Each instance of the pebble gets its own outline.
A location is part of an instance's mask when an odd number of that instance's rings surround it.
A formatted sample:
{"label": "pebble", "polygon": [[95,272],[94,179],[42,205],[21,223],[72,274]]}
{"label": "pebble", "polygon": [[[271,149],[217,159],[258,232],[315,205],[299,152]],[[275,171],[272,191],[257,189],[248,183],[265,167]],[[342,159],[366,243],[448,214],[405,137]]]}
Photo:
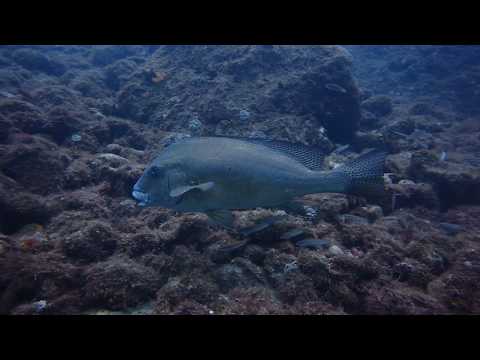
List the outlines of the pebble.
{"label": "pebble", "polygon": [[129,160],[116,154],[108,153],[97,154],[97,159],[105,160],[106,161],[110,163],[109,165],[115,166],[119,166],[125,164],[129,162]]}
{"label": "pebble", "polygon": [[402,185],[415,185],[415,182],[411,180],[405,179],[398,182],[400,183],[397,184]]}
{"label": "pebble", "polygon": [[249,119],[251,115],[249,111],[245,110],[242,110],[239,112],[239,116],[242,121],[245,121]]}
{"label": "pebble", "polygon": [[336,245],[332,245],[329,249],[329,252],[333,255],[343,255],[344,253],[344,252],[341,248]]}
{"label": "pebble", "polygon": [[71,137],[71,140],[74,142],[80,142],[82,139],[81,135],[77,134],[73,134]]}

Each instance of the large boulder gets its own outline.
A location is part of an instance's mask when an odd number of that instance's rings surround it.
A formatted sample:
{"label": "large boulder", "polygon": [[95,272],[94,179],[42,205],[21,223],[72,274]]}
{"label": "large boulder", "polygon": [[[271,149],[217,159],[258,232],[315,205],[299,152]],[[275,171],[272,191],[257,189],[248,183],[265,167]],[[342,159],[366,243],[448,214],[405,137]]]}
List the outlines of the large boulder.
{"label": "large boulder", "polygon": [[428,151],[420,151],[413,154],[409,171],[413,179],[427,182],[433,184],[437,192],[444,207],[448,207],[459,204],[479,204],[480,202],[480,170],[476,167],[465,164],[455,163],[447,161],[440,161],[437,156]]}
{"label": "large boulder", "polygon": [[[322,142],[323,132],[333,141],[352,141],[360,118],[358,89],[350,72],[351,64],[348,54],[341,48],[332,46],[161,46],[138,74],[121,87],[118,96],[119,116],[131,117],[138,121],[154,124],[164,130],[175,131],[188,129],[191,124],[203,134],[223,133],[234,127],[237,135],[249,135],[255,131],[261,131],[271,137],[316,144]],[[314,134],[310,139],[298,133],[298,129],[307,129],[306,133]],[[291,118],[295,121],[283,121]]]}
{"label": "large boulder", "polygon": [[125,257],[120,257],[116,258],[112,258],[104,262],[97,263],[91,267],[86,272],[86,285],[83,290],[86,303],[93,307],[98,308],[103,307],[113,310],[119,310],[138,305],[153,298],[156,291],[161,287],[160,277],[154,270],[130,260]]}
{"label": "large boulder", "polygon": [[24,134],[20,134],[14,139],[17,143],[11,146],[2,147],[0,153],[0,169],[4,174],[18,183],[31,192],[43,195],[58,191],[62,187],[64,180],[64,172],[71,160],[68,156],[64,155],[56,145],[48,141],[41,138]]}

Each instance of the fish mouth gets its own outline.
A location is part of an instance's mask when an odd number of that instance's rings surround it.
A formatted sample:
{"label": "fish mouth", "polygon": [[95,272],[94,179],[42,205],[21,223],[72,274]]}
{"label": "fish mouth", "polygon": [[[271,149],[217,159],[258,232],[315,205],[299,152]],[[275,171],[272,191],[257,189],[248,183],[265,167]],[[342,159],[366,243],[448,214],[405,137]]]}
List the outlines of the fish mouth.
{"label": "fish mouth", "polygon": [[138,201],[138,205],[140,206],[144,206],[148,205],[149,201],[149,195],[146,193],[134,188],[132,192],[132,196]]}

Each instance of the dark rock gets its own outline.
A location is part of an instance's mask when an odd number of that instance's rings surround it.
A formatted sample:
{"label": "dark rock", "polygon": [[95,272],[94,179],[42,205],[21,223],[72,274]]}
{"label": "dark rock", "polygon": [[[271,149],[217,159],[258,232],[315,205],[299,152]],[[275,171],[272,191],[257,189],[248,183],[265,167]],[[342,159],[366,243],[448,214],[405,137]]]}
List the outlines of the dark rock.
{"label": "dark rock", "polygon": [[246,247],[243,255],[255,264],[260,266],[262,265],[265,258],[265,250],[261,247],[257,245],[251,244],[253,245],[249,245]]}
{"label": "dark rock", "polygon": [[212,264],[207,257],[203,256],[200,252],[187,247],[182,245],[175,246],[171,255],[172,257],[172,262],[170,270],[171,274],[179,275],[180,274],[192,274],[207,273]]}
{"label": "dark rock", "polygon": [[[15,312],[14,307],[18,304],[28,304],[43,299],[47,301],[47,306],[44,312],[48,314],[49,310],[48,303],[52,300],[73,292],[84,285],[84,279],[80,269],[65,262],[63,257],[57,254],[48,253],[30,254],[24,254],[20,255],[14,252],[3,258],[0,264],[0,288],[2,291],[0,297],[0,313],[8,313],[11,311]],[[72,311],[74,312],[79,310],[78,306]],[[9,275],[15,273],[14,277]]]}
{"label": "dark rock", "polygon": [[0,87],[3,89],[8,89],[20,86],[24,81],[31,77],[31,73],[27,70],[19,71],[12,71],[6,68],[2,68],[0,71]]}
{"label": "dark rock", "polygon": [[65,254],[75,261],[90,262],[103,260],[113,254],[117,246],[117,236],[113,231],[111,227],[104,223],[99,221],[95,221],[88,224],[86,228],[73,233],[65,238],[62,244],[63,250]]}
{"label": "dark rock", "polygon": [[115,45],[104,45],[102,46],[96,46],[92,52],[91,57],[93,64],[100,66],[104,66],[113,63],[118,60],[135,54],[139,48],[135,46]]}
{"label": "dark rock", "polygon": [[48,86],[38,87],[29,95],[33,104],[47,111],[53,107],[60,106],[70,110],[75,109],[75,111],[79,111],[79,109],[85,109],[84,105],[81,100],[79,93],[65,86],[59,85]]}
{"label": "dark rock", "polygon": [[311,278],[316,288],[321,294],[325,293],[328,289],[329,285],[331,281],[332,274],[330,273],[329,266],[327,259],[322,255],[318,252],[305,250],[300,253],[298,257],[298,264],[299,268],[303,273]]}
{"label": "dark rock", "polygon": [[309,195],[305,197],[304,204],[313,208],[317,213],[317,219],[325,219],[329,221],[335,219],[337,215],[342,214],[350,210],[355,204],[355,200],[346,195],[342,194],[333,194],[326,193],[322,194]]}
{"label": "dark rock", "polygon": [[94,179],[94,175],[91,168],[82,160],[76,159],[66,168],[65,173],[65,187],[68,189],[77,189],[85,186],[91,183]]}
{"label": "dark rock", "polygon": [[44,132],[53,136],[54,139],[59,142],[63,141],[66,137],[70,137],[74,133],[78,132],[86,121],[85,116],[81,113],[74,111],[69,110],[69,109],[62,106],[58,106],[52,108],[47,115],[47,120],[42,130]]}
{"label": "dark rock", "polygon": [[24,192],[18,191],[7,182],[5,184],[2,179],[0,182],[0,230],[8,234],[17,230],[26,224],[37,223],[44,224],[52,214],[46,203],[40,196]]}
{"label": "dark rock", "polygon": [[439,162],[437,157],[428,151],[420,151],[413,154],[409,171],[413,179],[417,179],[423,181],[433,184],[444,207],[449,207],[458,204],[471,204],[480,202],[480,193],[478,190],[480,183],[480,172],[477,168],[463,164],[457,164],[449,162]]}
{"label": "dark rock", "polygon": [[266,280],[262,270],[247,259],[239,258],[235,258],[231,263],[223,265],[215,271],[215,277],[221,289],[226,290],[227,291],[236,287],[250,287],[265,284]]}
{"label": "dark rock", "polygon": [[400,153],[394,154],[387,156],[385,164],[386,172],[390,173],[394,173],[398,177],[403,179],[407,178],[411,160],[412,154],[411,152],[402,152]]}
{"label": "dark rock", "polygon": [[416,314],[420,315],[433,314],[448,314],[446,307],[434,297],[418,289],[406,289],[399,285],[391,284],[387,286],[374,287],[370,290],[365,299],[365,303],[364,312],[370,314],[410,314]]}
{"label": "dark rock", "polygon": [[127,244],[125,244],[126,249],[128,254],[133,257],[137,257],[146,253],[153,254],[157,254],[162,252],[165,248],[165,243],[162,238],[155,235],[151,233],[139,233],[141,234],[136,234],[127,240]]}
{"label": "dark rock", "polygon": [[213,302],[218,296],[219,292],[218,287],[212,280],[204,276],[193,276],[191,277],[187,276],[185,277],[172,277],[157,293],[157,302],[161,303],[161,302],[166,301],[169,305],[174,307],[187,299],[192,300],[201,304],[207,304]]}
{"label": "dark rock", "polygon": [[362,224],[359,223],[355,224],[343,224],[342,227],[341,240],[342,244],[348,248],[356,247],[361,248],[365,248],[377,240],[376,238],[377,234],[372,231],[371,227],[367,224]]}
{"label": "dark rock", "polygon": [[45,122],[45,116],[39,108],[25,101],[13,99],[0,99],[0,113],[14,125],[20,129],[28,133],[37,133],[41,130]]}
{"label": "dark rock", "polygon": [[377,126],[380,119],[379,117],[375,115],[371,112],[366,110],[361,110],[360,126],[362,129],[366,129],[370,130],[373,129]]}
{"label": "dark rock", "polygon": [[12,58],[19,64],[29,70],[45,72],[45,73],[53,75],[62,75],[65,71],[65,66],[57,61],[52,60],[48,57],[44,55],[40,52],[32,49],[19,49],[12,54]]}
{"label": "dark rock", "polygon": [[156,309],[158,314],[163,314],[184,315],[212,315],[215,313],[207,307],[197,302],[192,300],[186,300],[181,302],[176,306],[174,310],[166,311],[158,307]]}
{"label": "dark rock", "polygon": [[124,257],[116,257],[103,262],[96,263],[85,272],[86,280],[86,284],[83,290],[84,301],[91,307],[99,308],[104,307],[111,310],[119,310],[138,305],[152,299],[161,285],[158,275],[150,268],[142,265]]}
{"label": "dark rock", "polygon": [[385,96],[373,96],[361,103],[362,108],[368,111],[377,116],[382,117],[386,116],[392,113],[393,107],[392,101],[389,97]]}
{"label": "dark rock", "polygon": [[138,68],[138,64],[131,60],[127,59],[122,59],[110,65],[106,66],[105,70],[106,80],[107,85],[113,90],[117,90],[121,88],[130,78],[132,74]]}
{"label": "dark rock", "polygon": [[108,96],[109,92],[105,87],[105,78],[101,72],[93,70],[94,71],[86,71],[81,73],[70,81],[69,84],[70,87],[80,92],[83,96],[90,97],[104,98]]}
{"label": "dark rock", "polygon": [[28,143],[19,144],[10,147],[0,155],[0,169],[3,173],[16,181],[30,191],[41,194],[47,194],[59,190],[63,183],[65,169],[71,160],[60,152],[54,144],[39,138],[33,137],[28,137]]}
{"label": "dark rock", "polygon": [[410,115],[428,115],[432,116],[436,118],[443,118],[442,113],[435,109],[435,107],[428,103],[417,103],[411,107],[409,111]]}
{"label": "dark rock", "polygon": [[386,144],[384,135],[380,131],[362,132],[358,131],[355,140],[355,146],[360,150],[371,148],[384,148]]}
{"label": "dark rock", "polygon": [[395,72],[399,72],[407,70],[410,66],[416,62],[416,59],[412,57],[404,57],[397,60],[395,60],[389,63],[388,67],[391,71]]}
{"label": "dark rock", "polygon": [[254,287],[244,288],[237,287],[228,293],[226,297],[227,303],[218,305],[220,306],[219,314],[242,314],[249,315],[256,314],[260,315],[277,314],[283,314],[287,312],[275,295],[273,291],[264,287]]}
{"label": "dark rock", "polygon": [[2,115],[0,115],[0,143],[2,143],[8,138],[10,131],[10,130],[12,127],[12,122],[6,118]]}
{"label": "dark rock", "polygon": [[383,127],[381,131],[385,134],[402,135],[408,135],[412,134],[415,130],[415,121],[414,117],[408,117],[406,118],[402,118],[398,120],[391,122]]}
{"label": "dark rock", "polygon": [[[393,211],[403,207],[423,206],[432,209],[437,209],[440,204],[439,198],[430,184],[422,183],[401,183],[397,184],[392,184],[387,186],[387,193],[392,197],[392,206],[395,205]],[[386,203],[384,208],[391,208]]]}
{"label": "dark rock", "polygon": [[[317,136],[319,125],[323,125],[332,140],[348,142],[352,140],[359,120],[358,91],[351,76],[349,60],[339,48],[326,46],[308,47],[275,46],[271,48],[264,46],[202,46],[176,47],[160,46],[144,69],[165,73],[165,79],[159,84],[147,83],[133,78],[121,88],[118,95],[119,115],[131,117],[141,122],[153,122],[159,113],[173,113],[173,108],[194,109],[204,121],[207,134],[231,130],[231,121],[238,125],[237,135],[245,135],[253,130],[268,131],[272,136],[298,141],[298,128],[305,129],[310,134],[309,144]],[[186,128],[191,116],[179,116],[178,109],[175,116],[168,115],[159,124],[163,130],[175,131]],[[261,122],[261,129],[253,129],[254,122],[245,122],[231,115],[246,107],[253,112],[261,112],[265,121]],[[344,89],[345,93],[332,92],[325,88],[325,84],[336,84]],[[263,88],[262,96],[251,97],[252,89]],[[296,119],[286,126],[281,117],[286,115]],[[170,106],[169,99],[179,97],[179,103]],[[238,100],[245,98],[241,107]],[[219,74],[212,78],[213,71]],[[311,63],[308,67],[301,63]],[[186,88],[190,94],[185,96]]]}

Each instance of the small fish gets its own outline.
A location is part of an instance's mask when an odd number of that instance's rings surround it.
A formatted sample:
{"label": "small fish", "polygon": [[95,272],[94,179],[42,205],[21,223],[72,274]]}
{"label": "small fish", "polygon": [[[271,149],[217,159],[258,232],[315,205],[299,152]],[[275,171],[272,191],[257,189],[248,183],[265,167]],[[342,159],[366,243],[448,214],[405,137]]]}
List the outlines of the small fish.
{"label": "small fish", "polygon": [[221,255],[228,256],[232,256],[244,249],[251,241],[250,239],[246,239],[234,244],[225,246],[219,249],[219,252],[223,254]]}
{"label": "small fish", "polygon": [[301,229],[293,229],[282,235],[280,238],[282,240],[298,241],[306,235],[305,231]]}
{"label": "small fish", "polygon": [[94,108],[89,108],[88,110],[91,112],[96,116],[102,119],[106,118],[106,116],[99,111],[101,110]]}
{"label": "small fish", "polygon": [[344,94],[347,93],[347,90],[340,86],[336,84],[330,83],[328,84],[326,84],[325,87],[328,90],[336,93],[340,93]]}
{"label": "small fish", "polygon": [[317,249],[322,249],[326,248],[330,245],[330,241],[326,240],[314,239],[306,239],[300,241],[296,243],[297,246],[302,247]]}
{"label": "small fish", "polygon": [[406,138],[408,137],[408,135],[398,131],[392,130],[390,128],[389,132],[393,134],[401,137]]}
{"label": "small fish", "polygon": [[442,162],[446,161],[447,159],[447,153],[445,151],[441,151],[443,152],[440,154],[439,160]]}
{"label": "small fish", "polygon": [[439,223],[439,227],[444,230],[447,234],[453,236],[457,234],[462,231],[463,231],[463,227],[460,225],[448,223]]}
{"label": "small fish", "polygon": [[337,154],[341,154],[343,153],[350,148],[350,144],[346,144],[346,145],[341,146],[334,150],[333,153]]}
{"label": "small fish", "polygon": [[255,233],[257,233],[264,230],[268,228],[274,224],[286,218],[285,214],[282,216],[273,216],[269,217],[250,227],[240,230],[240,233],[244,235],[245,236],[249,236]]}
{"label": "small fish", "polygon": [[250,209],[260,207],[277,207],[303,195],[326,192],[359,194],[384,191],[383,170],[386,152],[373,150],[331,171],[321,171],[323,164],[323,154],[317,149],[298,144],[260,139],[249,139],[222,137],[192,137],[182,139],[164,148],[148,167],[133,188],[132,196],[137,200],[140,206],[160,206],[182,212],[203,212],[216,222],[232,229],[234,217],[230,210]]}
{"label": "small fish", "polygon": [[[245,228],[238,231],[241,236],[247,237],[264,230],[286,218],[286,215],[275,215],[262,220],[258,223],[250,227]],[[219,251],[226,255],[232,255],[237,252],[243,250],[246,246],[252,242],[252,238],[248,238],[235,244],[222,247]],[[225,226],[231,230],[232,230],[229,225]]]}

